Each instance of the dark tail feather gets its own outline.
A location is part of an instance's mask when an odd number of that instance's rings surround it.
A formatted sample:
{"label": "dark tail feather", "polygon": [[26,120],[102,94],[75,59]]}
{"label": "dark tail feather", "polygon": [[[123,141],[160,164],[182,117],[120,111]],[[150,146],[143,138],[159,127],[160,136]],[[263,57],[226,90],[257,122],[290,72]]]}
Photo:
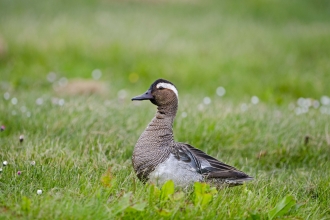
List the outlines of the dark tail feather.
{"label": "dark tail feather", "polygon": [[225,182],[226,183],[233,186],[237,185],[241,185],[248,181],[250,181],[254,179],[253,177],[248,176],[248,177],[236,179],[226,179]]}

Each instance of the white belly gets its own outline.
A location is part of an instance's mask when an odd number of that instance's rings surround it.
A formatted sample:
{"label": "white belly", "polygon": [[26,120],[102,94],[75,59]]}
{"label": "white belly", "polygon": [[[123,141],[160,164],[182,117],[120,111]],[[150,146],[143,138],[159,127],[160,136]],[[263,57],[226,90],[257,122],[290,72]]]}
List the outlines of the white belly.
{"label": "white belly", "polygon": [[177,186],[185,187],[195,182],[202,181],[203,179],[201,174],[197,173],[196,169],[192,168],[189,163],[183,162],[178,160],[171,154],[169,158],[164,162],[156,167],[154,171],[149,174],[149,182],[155,184],[160,185],[164,184],[167,180],[173,180],[174,184]]}

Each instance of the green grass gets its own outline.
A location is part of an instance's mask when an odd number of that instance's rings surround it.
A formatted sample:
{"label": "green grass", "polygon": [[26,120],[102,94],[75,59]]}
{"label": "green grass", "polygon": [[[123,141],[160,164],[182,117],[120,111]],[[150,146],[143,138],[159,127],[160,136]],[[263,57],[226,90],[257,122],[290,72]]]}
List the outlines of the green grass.
{"label": "green grass", "polygon": [[[304,97],[313,101],[330,94],[328,83],[330,79],[330,6],[328,1],[192,1],[80,1],[20,2],[1,0],[0,6],[0,123],[7,127],[0,135],[0,160],[9,162],[0,175],[0,219],[128,219],[132,218],[141,219],[267,219],[271,210],[280,205],[282,199],[293,195],[294,205],[283,214],[290,219],[330,219],[330,162],[330,106],[310,107],[307,113],[297,115],[297,98]],[[193,187],[186,190],[176,188],[174,194],[168,197],[151,186],[141,184],[134,174],[131,163],[131,155],[137,139],[153,116],[156,108],[148,102],[132,103],[130,98],[145,91],[154,80],[161,77],[172,81],[178,88],[180,96],[180,107],[174,126],[175,140],[186,142],[256,178],[246,185],[207,193],[212,199],[206,206],[196,203],[196,191]],[[91,72],[96,69],[103,71],[99,82],[105,84],[108,90],[90,95],[69,95],[65,86],[59,94],[53,88],[63,76],[70,80],[81,78],[92,81]],[[215,92],[220,85],[227,89],[224,97],[217,96]],[[57,77],[53,84],[47,80],[48,72],[55,72]],[[254,106],[249,101],[253,95],[258,96],[261,102]],[[210,105],[201,104],[207,95],[212,101]],[[42,105],[35,104],[38,97],[43,99]],[[18,137],[23,134],[25,139],[21,144]],[[64,105],[58,105],[58,99],[64,99]],[[37,195],[38,188],[43,190],[42,195]],[[243,112],[245,103],[249,107]],[[188,117],[182,117],[184,111]]]}

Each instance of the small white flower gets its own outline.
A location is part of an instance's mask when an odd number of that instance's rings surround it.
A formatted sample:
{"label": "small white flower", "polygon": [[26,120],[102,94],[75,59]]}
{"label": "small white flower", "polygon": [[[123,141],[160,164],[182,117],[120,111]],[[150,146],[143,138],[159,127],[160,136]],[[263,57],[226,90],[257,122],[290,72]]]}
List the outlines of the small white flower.
{"label": "small white flower", "polygon": [[36,100],[36,104],[38,105],[42,105],[43,103],[43,98],[39,98],[37,99]]}
{"label": "small white flower", "polygon": [[57,76],[56,77],[56,73],[52,72],[50,72],[47,76],[48,81],[52,83],[56,80]]}
{"label": "small white flower", "polygon": [[302,97],[300,97],[297,101],[298,106],[302,106],[300,107],[305,106],[305,99]]}
{"label": "small white flower", "polygon": [[252,96],[251,101],[252,104],[258,104],[259,102],[259,98],[256,96]]}
{"label": "small white flower", "polygon": [[12,104],[15,105],[18,103],[18,99],[15,97],[11,99]]}
{"label": "small white flower", "polygon": [[7,92],[5,94],[4,92],[4,97],[7,101],[10,97],[10,94]]}
{"label": "small white flower", "polygon": [[58,105],[63,106],[65,104],[65,100],[63,99],[59,99],[58,104]]}
{"label": "small white flower", "polygon": [[203,102],[205,105],[209,105],[211,103],[211,99],[208,97],[204,97]]}
{"label": "small white flower", "polygon": [[220,86],[220,88],[219,86],[216,90],[217,95],[220,96],[224,96],[226,92],[225,88]]}
{"label": "small white flower", "polygon": [[322,105],[330,105],[330,98],[327,96],[323,96],[322,95],[321,100]]}
{"label": "small white flower", "polygon": [[8,165],[8,162],[7,161],[3,161],[3,165],[6,166]]}
{"label": "small white flower", "polygon": [[33,166],[35,166],[36,162],[35,161],[31,161],[30,165],[31,164]]}
{"label": "small white flower", "polygon": [[102,74],[101,70],[97,69],[96,69],[92,71],[92,75],[93,79],[97,80],[101,78]]}
{"label": "small white flower", "polygon": [[322,114],[326,114],[327,112],[327,107],[323,106],[321,106],[320,109],[319,109]]}
{"label": "small white flower", "polygon": [[248,105],[246,103],[242,103],[240,109],[241,107],[241,111],[244,112],[248,110]]}
{"label": "small white flower", "polygon": [[320,104],[321,103],[317,100],[314,100],[313,102],[313,106],[315,109],[319,108]]}
{"label": "small white flower", "polygon": [[42,194],[42,190],[38,189],[40,190],[37,190],[37,194],[40,195]]}

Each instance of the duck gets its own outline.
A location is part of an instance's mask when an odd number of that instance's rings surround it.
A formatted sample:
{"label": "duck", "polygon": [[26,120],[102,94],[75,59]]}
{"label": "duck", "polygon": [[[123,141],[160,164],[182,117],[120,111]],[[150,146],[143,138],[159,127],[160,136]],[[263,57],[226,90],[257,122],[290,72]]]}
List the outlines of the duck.
{"label": "duck", "polygon": [[191,185],[195,182],[205,182],[217,187],[242,185],[244,182],[252,180],[254,178],[231,166],[226,164],[207,154],[201,150],[194,147],[186,143],[175,142],[173,132],[173,124],[178,108],[178,91],[175,85],[169,81],[164,79],[157,79],[146,92],[138,96],[132,98],[132,101],[139,101],[148,100],[153,104],[157,106],[157,111],[154,117],[140,136],[133,150],[132,161],[133,167],[138,179],[144,183],[148,182],[152,184],[161,185],[171,179],[176,186],[185,187]]}

